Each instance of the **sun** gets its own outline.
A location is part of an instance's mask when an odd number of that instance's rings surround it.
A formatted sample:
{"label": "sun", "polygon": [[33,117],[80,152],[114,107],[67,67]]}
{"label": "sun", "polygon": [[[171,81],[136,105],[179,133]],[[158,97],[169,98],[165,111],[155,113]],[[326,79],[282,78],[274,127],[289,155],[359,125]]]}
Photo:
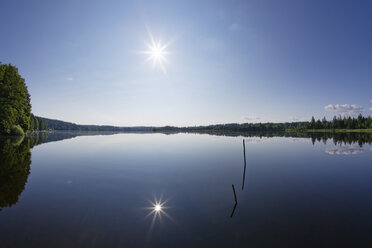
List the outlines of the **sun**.
{"label": "sun", "polygon": [[153,67],[159,66],[164,73],[166,73],[166,70],[164,64],[168,62],[166,55],[170,53],[167,50],[167,48],[170,44],[170,42],[164,44],[160,41],[162,40],[155,41],[155,40],[150,33],[150,36],[151,42],[147,44],[147,46],[148,50],[140,52],[149,56],[147,58],[146,62],[147,61],[152,61]]}
{"label": "sun", "polygon": [[151,45],[148,46],[149,50],[148,49],[147,54],[149,54],[149,56],[147,60],[152,60],[154,65],[157,64],[161,65],[164,63],[162,62],[167,62],[165,55],[169,53],[165,50],[166,48],[166,46],[161,44],[161,41],[158,41],[156,44],[154,40]]}
{"label": "sun", "polygon": [[158,45],[159,46],[152,47],[151,53],[151,57],[156,60],[161,60],[165,58],[164,56],[166,53],[163,48]]}

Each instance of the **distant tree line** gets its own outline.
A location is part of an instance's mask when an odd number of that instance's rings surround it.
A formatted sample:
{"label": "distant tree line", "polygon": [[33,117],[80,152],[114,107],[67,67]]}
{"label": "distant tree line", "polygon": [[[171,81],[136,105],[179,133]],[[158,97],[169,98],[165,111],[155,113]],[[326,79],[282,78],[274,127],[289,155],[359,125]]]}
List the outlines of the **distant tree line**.
{"label": "distant tree line", "polygon": [[288,128],[295,129],[299,127],[307,124],[307,122],[293,122],[291,123],[249,123],[239,124],[235,123],[229,124],[221,124],[204,126],[184,127],[175,127],[169,126],[154,128],[153,131],[159,131],[157,132],[168,131],[179,132],[183,131],[188,132],[204,132],[208,133],[229,132],[261,132],[270,131],[275,132],[280,131],[284,131]]}
{"label": "distant tree line", "polygon": [[115,132],[145,132],[152,131],[153,127],[119,127],[115,126],[95,125],[81,125],[69,122],[68,122],[40,117],[36,118],[42,119],[45,123],[45,125],[46,129],[55,130],[81,131],[94,131]]}
{"label": "distant tree line", "polygon": [[317,120],[317,122],[313,116],[310,122],[299,122],[277,123],[249,123],[239,124],[235,123],[229,124],[222,124],[205,126],[185,127],[177,127],[169,126],[154,128],[153,131],[158,132],[196,132],[211,133],[252,132],[281,132],[288,131],[299,132],[317,129],[327,129],[331,130],[340,129],[372,129],[372,117],[364,117],[360,114],[357,118],[345,117],[338,116],[338,118],[335,116],[332,121],[327,121],[325,117],[321,120]]}
{"label": "distant tree line", "polygon": [[44,118],[35,116],[32,114],[31,113],[30,122],[30,130],[38,131],[47,130],[48,130],[48,127]]}
{"label": "distant tree line", "polygon": [[364,117],[360,114],[359,113],[358,117],[354,118],[344,116],[344,117],[339,116],[339,117],[334,116],[332,121],[327,121],[325,117],[322,120],[318,119],[317,122],[313,116],[311,120],[306,126],[307,129],[372,129],[372,120],[371,116],[365,117]]}

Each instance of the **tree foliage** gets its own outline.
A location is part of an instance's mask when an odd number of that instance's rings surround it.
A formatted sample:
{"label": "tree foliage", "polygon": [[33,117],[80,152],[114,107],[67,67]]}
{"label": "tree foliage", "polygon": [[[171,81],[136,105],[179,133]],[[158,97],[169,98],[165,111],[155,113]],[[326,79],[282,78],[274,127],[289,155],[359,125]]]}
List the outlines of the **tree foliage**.
{"label": "tree foliage", "polygon": [[103,125],[105,126],[97,125],[81,125],[73,123],[57,120],[40,117],[36,117],[39,121],[44,121],[45,123],[46,129],[54,130],[58,130],[85,131],[100,131],[121,132],[125,132],[146,131],[152,131],[153,127],[144,127],[140,126],[136,127],[125,127],[109,126]]}
{"label": "tree foliage", "polygon": [[45,120],[43,118],[35,116],[32,114],[31,113],[30,122],[30,130],[38,131],[47,130],[48,130],[48,127]]}
{"label": "tree foliage", "polygon": [[153,131],[158,132],[192,132],[215,133],[244,132],[265,132],[304,131],[316,129],[328,129],[332,130],[337,129],[372,129],[372,118],[360,115],[356,118],[346,117],[334,117],[332,121],[327,121],[325,117],[321,120],[316,120],[313,116],[310,122],[299,122],[277,123],[247,123],[239,124],[235,123],[229,124],[222,124],[205,126],[185,127],[175,127],[169,126],[154,128]]}
{"label": "tree foliage", "polygon": [[0,64],[0,133],[11,134],[12,130],[18,130],[13,127],[18,125],[25,131],[29,130],[30,124],[31,109],[30,96],[28,92],[27,87],[23,78],[18,74],[18,69],[10,64]]}
{"label": "tree foliage", "polygon": [[334,116],[332,121],[327,121],[325,117],[321,120],[314,121],[316,120],[313,116],[311,122],[305,127],[308,129],[372,129],[372,120],[371,116],[365,117],[363,117],[360,113],[357,118],[348,117],[344,116],[344,117],[339,116],[339,117]]}

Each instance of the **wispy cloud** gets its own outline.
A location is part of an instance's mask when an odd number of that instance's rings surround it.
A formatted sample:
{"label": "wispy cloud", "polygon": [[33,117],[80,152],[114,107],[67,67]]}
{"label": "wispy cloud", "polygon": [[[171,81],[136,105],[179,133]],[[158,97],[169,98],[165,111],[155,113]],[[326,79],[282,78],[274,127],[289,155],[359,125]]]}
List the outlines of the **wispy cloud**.
{"label": "wispy cloud", "polygon": [[289,121],[294,122],[302,121],[300,122],[304,121],[308,121],[312,118],[305,117],[301,117],[301,118],[291,116],[287,119],[289,119]]}
{"label": "wispy cloud", "polygon": [[233,33],[236,32],[244,32],[247,38],[254,39],[258,37],[258,36],[254,29],[241,25],[240,24],[235,22],[228,26],[228,30]]}
{"label": "wispy cloud", "polygon": [[346,114],[346,113],[350,114],[359,113],[364,111],[364,109],[362,106],[358,106],[353,104],[338,104],[334,105],[330,104],[328,105],[323,108],[327,111],[337,112]]}
{"label": "wispy cloud", "polygon": [[372,107],[370,107],[369,110],[372,111]]}
{"label": "wispy cloud", "polygon": [[214,37],[209,37],[205,39],[204,40],[202,44],[205,50],[209,52],[220,52],[224,50],[225,46],[223,41],[218,39]]}
{"label": "wispy cloud", "polygon": [[244,27],[243,27],[237,23],[235,23],[231,24],[228,28],[231,32],[232,31],[244,30]]}
{"label": "wispy cloud", "polygon": [[248,117],[244,117],[244,120],[249,121],[258,121],[263,119],[257,116],[246,116]]}
{"label": "wispy cloud", "polygon": [[73,78],[71,77],[67,77],[68,82],[69,81],[73,81]]}

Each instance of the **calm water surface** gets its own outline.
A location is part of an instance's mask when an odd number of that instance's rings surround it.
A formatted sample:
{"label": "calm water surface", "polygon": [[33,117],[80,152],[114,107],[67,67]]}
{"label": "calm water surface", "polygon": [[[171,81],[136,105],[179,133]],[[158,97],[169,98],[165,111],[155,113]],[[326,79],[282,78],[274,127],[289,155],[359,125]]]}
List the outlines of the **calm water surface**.
{"label": "calm water surface", "polygon": [[[245,138],[246,154],[246,171],[244,179],[243,137],[232,137],[195,134],[116,134],[112,135],[81,136],[34,146],[28,142],[3,141],[0,162],[0,247],[372,247],[372,146],[364,143],[362,147],[357,144],[335,145],[332,141],[314,143],[308,138],[289,138],[283,137],[265,138],[253,137]],[[235,202],[231,184],[234,184],[238,202],[233,213]],[[155,211],[154,207],[157,203],[161,205],[160,211]],[[242,190],[243,178],[245,182]]]}

